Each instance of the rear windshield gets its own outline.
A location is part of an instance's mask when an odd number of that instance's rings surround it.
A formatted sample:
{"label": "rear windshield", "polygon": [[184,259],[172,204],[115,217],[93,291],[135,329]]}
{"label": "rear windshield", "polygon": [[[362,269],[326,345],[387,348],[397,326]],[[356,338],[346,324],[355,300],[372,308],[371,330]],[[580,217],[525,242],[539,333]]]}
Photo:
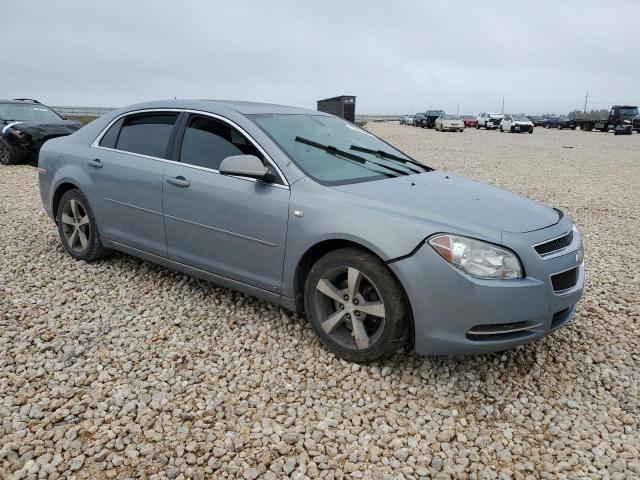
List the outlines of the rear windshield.
{"label": "rear windshield", "polygon": [[62,120],[60,116],[46,106],[40,104],[4,103],[5,104],[0,103],[0,119],[7,121],[57,121]]}

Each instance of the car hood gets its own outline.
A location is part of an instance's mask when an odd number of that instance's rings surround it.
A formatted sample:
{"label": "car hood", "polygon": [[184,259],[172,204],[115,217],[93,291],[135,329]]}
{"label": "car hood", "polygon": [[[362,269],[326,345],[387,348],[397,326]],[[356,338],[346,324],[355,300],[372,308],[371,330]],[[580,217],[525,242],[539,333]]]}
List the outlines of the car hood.
{"label": "car hood", "polygon": [[556,224],[560,218],[558,212],[554,209],[514,193],[477,181],[439,171],[384,180],[359,183],[334,187],[341,191],[372,200],[382,201],[399,214],[403,214],[424,221],[460,226],[466,229],[482,231],[490,230],[504,232],[522,233],[541,229]]}
{"label": "car hood", "polygon": [[69,135],[80,129],[83,125],[77,121],[71,120],[62,120],[58,121],[53,121],[41,122],[35,121],[13,122],[3,127],[3,131],[8,127],[30,135],[32,138],[36,139],[54,136],[60,136]]}

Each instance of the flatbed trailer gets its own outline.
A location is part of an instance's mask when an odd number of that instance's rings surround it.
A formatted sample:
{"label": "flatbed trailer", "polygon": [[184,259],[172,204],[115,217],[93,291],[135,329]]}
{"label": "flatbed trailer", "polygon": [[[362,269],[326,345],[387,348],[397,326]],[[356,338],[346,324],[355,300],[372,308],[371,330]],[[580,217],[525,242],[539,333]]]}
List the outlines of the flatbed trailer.
{"label": "flatbed trailer", "polygon": [[616,105],[612,107],[607,119],[581,119],[577,118],[572,120],[583,130],[588,131],[597,130],[603,132],[613,131],[615,135],[622,134],[630,134],[635,130],[640,134],[640,117],[637,106],[622,105],[622,106]]}

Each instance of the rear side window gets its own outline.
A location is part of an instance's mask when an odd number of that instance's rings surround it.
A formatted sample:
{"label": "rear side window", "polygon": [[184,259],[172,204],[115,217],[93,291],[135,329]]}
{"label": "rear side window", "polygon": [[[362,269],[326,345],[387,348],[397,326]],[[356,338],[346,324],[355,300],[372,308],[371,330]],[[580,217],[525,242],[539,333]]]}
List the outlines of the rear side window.
{"label": "rear side window", "polygon": [[100,146],[108,148],[115,148],[118,137],[118,135],[124,119],[120,119],[112,125],[109,129],[103,136],[99,143]]}
{"label": "rear side window", "polygon": [[222,161],[228,156],[248,154],[256,156],[264,161],[263,156],[241,133],[226,123],[209,117],[199,116],[192,116],[189,120],[183,138],[180,159],[182,163],[218,170]]}
{"label": "rear side window", "polygon": [[167,147],[178,115],[174,113],[155,113],[151,114],[141,114],[128,116],[124,121],[117,140],[116,149],[129,152],[161,158],[166,158]]}

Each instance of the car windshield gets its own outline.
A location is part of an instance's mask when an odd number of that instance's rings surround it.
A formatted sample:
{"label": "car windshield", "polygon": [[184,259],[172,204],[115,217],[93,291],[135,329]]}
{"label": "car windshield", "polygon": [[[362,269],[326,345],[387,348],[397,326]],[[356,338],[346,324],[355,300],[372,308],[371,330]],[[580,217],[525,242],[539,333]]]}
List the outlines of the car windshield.
{"label": "car windshield", "polygon": [[526,121],[524,122],[530,121],[530,119],[523,115],[513,115],[512,118],[515,121]]}
{"label": "car windshield", "polygon": [[567,117],[558,117],[557,119],[560,121],[567,122],[565,121],[569,121],[571,120]]}
{"label": "car windshield", "polygon": [[463,119],[467,119],[471,120],[476,118],[476,117],[468,115],[464,115],[460,117]]}
{"label": "car windshield", "polygon": [[382,179],[392,176],[415,174],[430,171],[428,167],[419,164],[406,155],[370,133],[348,122],[334,116],[304,114],[263,114],[251,116],[253,121],[275,141],[303,172],[320,183],[328,185],[337,185]]}
{"label": "car windshield", "polygon": [[444,120],[459,120],[459,117],[455,115],[443,115],[442,118]]}
{"label": "car windshield", "polygon": [[50,121],[61,120],[61,117],[44,105],[38,104],[8,103],[0,103],[0,119],[10,121]]}
{"label": "car windshield", "polygon": [[625,116],[634,116],[638,115],[638,110],[637,106],[632,108],[622,108],[619,110],[619,114]]}

